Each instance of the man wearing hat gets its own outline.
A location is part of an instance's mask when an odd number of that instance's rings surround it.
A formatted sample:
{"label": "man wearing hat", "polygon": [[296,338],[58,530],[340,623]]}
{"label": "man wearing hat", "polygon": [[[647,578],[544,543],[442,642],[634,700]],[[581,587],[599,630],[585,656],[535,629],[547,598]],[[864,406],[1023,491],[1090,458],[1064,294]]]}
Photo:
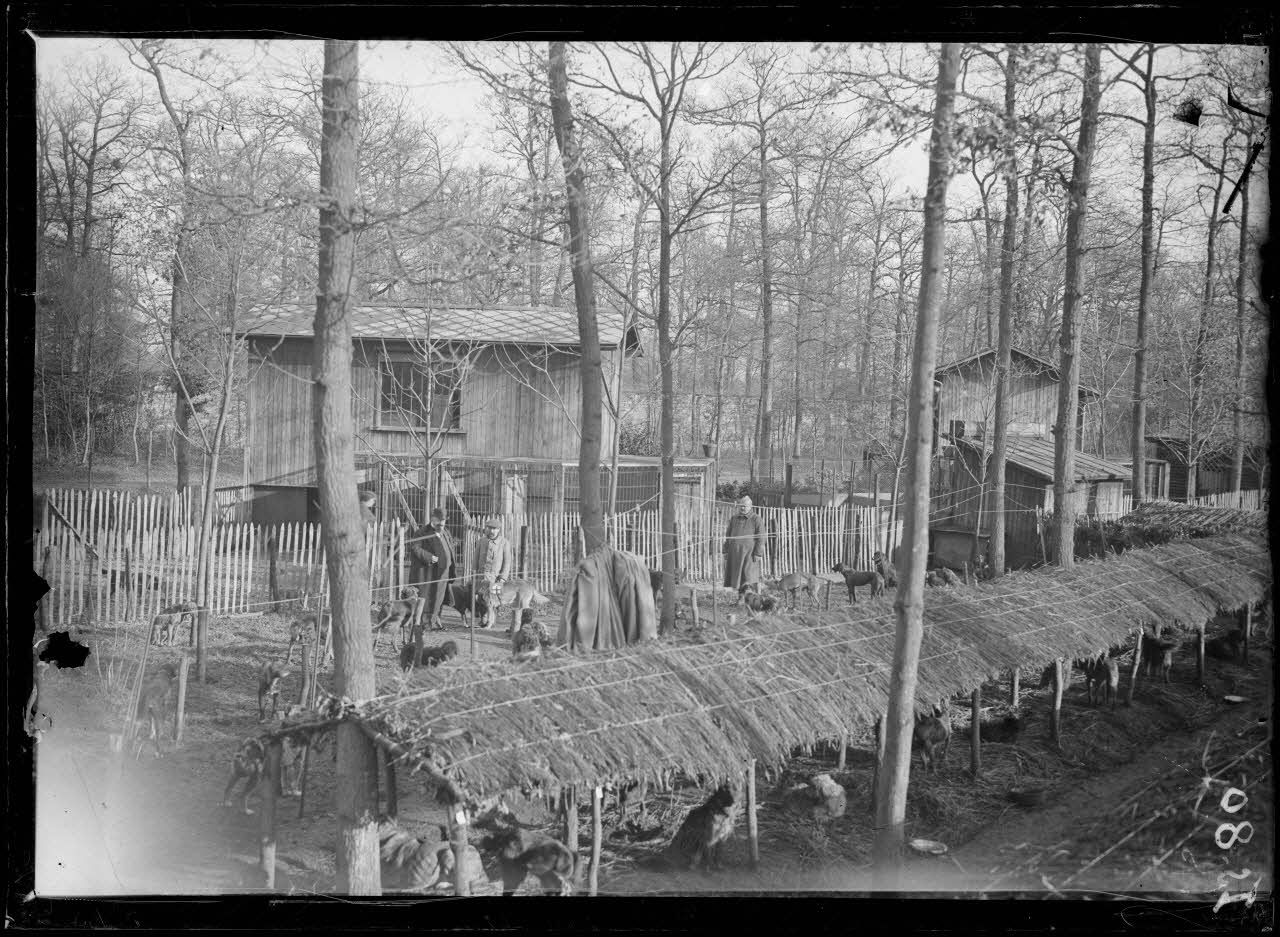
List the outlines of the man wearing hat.
{"label": "man wearing hat", "polygon": [[495,520],[490,520],[485,525],[485,538],[481,543],[476,567],[479,581],[478,588],[483,588],[490,596],[490,613],[482,627],[487,629],[493,626],[501,599],[501,589],[503,584],[510,579],[513,565],[510,544],[502,534],[499,523]]}
{"label": "man wearing hat", "polygon": [[410,583],[417,586],[426,603],[430,626],[434,630],[443,629],[440,613],[447,587],[454,577],[455,547],[451,536],[446,527],[444,509],[437,507],[431,511],[429,524],[415,530],[411,536],[415,542],[410,544],[410,554],[414,561],[411,566]]}
{"label": "man wearing hat", "polygon": [[752,500],[745,495],[737,501],[738,511],[729,521],[723,550],[724,558],[724,586],[741,592],[744,588],[760,581],[761,573],[761,561],[765,555],[766,533],[763,518],[752,510]]}

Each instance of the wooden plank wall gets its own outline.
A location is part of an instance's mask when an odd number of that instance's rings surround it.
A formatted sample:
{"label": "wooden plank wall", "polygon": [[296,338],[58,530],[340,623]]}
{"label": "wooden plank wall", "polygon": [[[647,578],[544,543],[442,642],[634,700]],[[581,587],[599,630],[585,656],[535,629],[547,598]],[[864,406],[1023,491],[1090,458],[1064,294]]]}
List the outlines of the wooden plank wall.
{"label": "wooden plank wall", "polygon": [[[580,383],[577,354],[556,351],[543,358],[536,350],[515,346],[497,346],[480,351],[462,389],[459,431],[443,433],[438,458],[455,456],[557,459],[574,458],[579,444],[576,422],[579,418]],[[314,485],[311,395],[311,340],[302,338],[274,339],[251,339],[250,352],[256,362],[269,361],[267,365],[251,367],[248,483],[270,485]],[[377,364],[383,347],[381,342],[357,342],[352,378],[357,451],[376,451],[388,454],[421,454],[421,447],[410,431],[376,427],[379,375]],[[612,446],[614,424],[606,413],[602,443],[606,451]],[[388,343],[388,352],[409,356],[413,352],[408,342],[395,349]],[[612,369],[616,352],[603,353],[606,374]]]}

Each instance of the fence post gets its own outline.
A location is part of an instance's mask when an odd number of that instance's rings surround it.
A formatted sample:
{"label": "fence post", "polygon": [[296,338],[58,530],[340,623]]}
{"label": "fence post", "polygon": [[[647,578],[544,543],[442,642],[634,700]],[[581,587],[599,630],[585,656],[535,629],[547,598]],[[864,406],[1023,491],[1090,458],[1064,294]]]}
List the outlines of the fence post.
{"label": "fence post", "polygon": [[528,579],[528,533],[527,514],[526,521],[521,524],[519,538],[519,552],[518,567],[520,578],[524,579]]}
{"label": "fence post", "polygon": [[181,743],[183,734],[185,715],[185,706],[188,683],[188,673],[191,661],[190,654],[184,653],[179,662],[177,700],[175,709],[174,734],[174,740],[175,744]]}

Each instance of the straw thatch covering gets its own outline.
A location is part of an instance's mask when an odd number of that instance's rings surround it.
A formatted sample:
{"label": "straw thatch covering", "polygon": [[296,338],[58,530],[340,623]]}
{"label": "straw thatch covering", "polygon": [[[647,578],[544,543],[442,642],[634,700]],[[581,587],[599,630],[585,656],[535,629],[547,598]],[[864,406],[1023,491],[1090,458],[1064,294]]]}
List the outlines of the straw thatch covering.
{"label": "straw thatch covering", "polygon": [[[551,653],[536,663],[478,662],[430,671],[404,693],[368,701],[352,712],[368,731],[393,742],[400,759],[479,797],[522,786],[588,785],[675,769],[722,778],[736,776],[747,758],[777,765],[795,749],[873,720],[886,706],[895,627],[891,598],[826,612],[769,617],[591,656]],[[1073,571],[1051,569],[1012,574],[995,581],[958,589],[927,590],[916,696],[921,709],[1018,667],[1035,671],[1057,658],[1082,658],[1126,641],[1140,622],[1181,623],[1194,628],[1219,610],[1239,608],[1270,593],[1271,567],[1267,543],[1258,535],[1222,534],[1078,564]]]}
{"label": "straw thatch covering", "polygon": [[1163,501],[1149,501],[1140,503],[1140,507],[1113,523],[1116,527],[1142,535],[1149,542],[1165,542],[1175,539],[1204,537],[1226,532],[1250,533],[1265,536],[1268,529],[1268,513],[1264,511],[1248,511]]}

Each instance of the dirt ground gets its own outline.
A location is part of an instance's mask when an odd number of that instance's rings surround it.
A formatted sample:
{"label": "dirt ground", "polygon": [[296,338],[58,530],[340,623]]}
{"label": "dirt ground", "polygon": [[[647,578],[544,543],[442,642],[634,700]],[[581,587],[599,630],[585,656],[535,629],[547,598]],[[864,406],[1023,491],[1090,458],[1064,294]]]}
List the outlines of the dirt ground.
{"label": "dirt ground", "polygon": [[[1164,892],[1213,896],[1221,872],[1251,870],[1245,879],[1231,879],[1232,892],[1272,888],[1271,623],[1260,622],[1248,666],[1210,659],[1203,687],[1195,681],[1194,655],[1180,653],[1168,687],[1141,679],[1133,707],[1090,707],[1079,674],[1065,695],[1061,751],[1047,743],[1048,691],[1024,686],[1018,702],[1022,723],[1017,739],[983,742],[981,778],[970,777],[967,706],[952,709],[956,735],[940,773],[926,776],[914,755],[906,836],[942,841],[949,849],[942,857],[909,856],[902,888],[913,891]],[[258,853],[258,818],[219,806],[232,754],[244,738],[257,734],[256,671],[263,661],[284,657],[288,617],[273,614],[213,620],[207,684],[190,683],[184,740],[179,747],[165,739],[166,757],[119,758],[108,752],[107,733],[121,731],[121,696],[106,692],[98,670],[115,656],[136,662],[144,647],[140,625],[121,638],[107,632],[81,634],[94,652],[83,669],[45,670],[39,705],[52,722],[37,746],[37,893],[45,896],[121,894],[218,894],[251,890]],[[630,814],[634,827],[655,832],[652,840],[629,842],[612,797],[607,795],[600,881],[603,894],[869,890],[872,818],[868,812],[872,757],[870,738],[852,740],[844,771],[836,771],[834,750],[799,751],[782,771],[760,777],[760,869],[750,869],[745,820],[740,821],[720,873],[651,873],[636,862],[658,851],[705,792],[686,780],[666,792],[652,791]],[[305,814],[298,818],[298,797],[283,800],[280,817],[277,888],[320,893],[333,889],[335,839],[333,745],[309,761]],[[822,825],[786,814],[780,803],[787,787],[825,770],[848,790],[847,816]],[[400,780],[400,821],[410,831],[445,819],[422,787]],[[996,723],[1010,711],[1007,682],[985,688],[983,724]],[[476,656],[497,659],[510,653],[504,633],[476,631]],[[523,820],[553,826],[549,804],[512,801]],[[1008,802],[1010,787],[1044,789],[1044,805],[1027,809]],[[378,658],[380,689],[393,690],[400,676],[386,645]],[[1218,804],[1229,784],[1246,791],[1247,803],[1232,815]],[[455,615],[444,611],[451,633],[465,659],[471,647]],[[1224,849],[1218,823],[1252,822]],[[150,648],[147,672],[177,650]],[[581,849],[589,850],[589,810],[582,807]],[[296,698],[301,683],[291,674],[281,698]],[[549,625],[558,620],[558,604],[542,612]],[[1228,693],[1246,698],[1235,706],[1221,700]]]}

